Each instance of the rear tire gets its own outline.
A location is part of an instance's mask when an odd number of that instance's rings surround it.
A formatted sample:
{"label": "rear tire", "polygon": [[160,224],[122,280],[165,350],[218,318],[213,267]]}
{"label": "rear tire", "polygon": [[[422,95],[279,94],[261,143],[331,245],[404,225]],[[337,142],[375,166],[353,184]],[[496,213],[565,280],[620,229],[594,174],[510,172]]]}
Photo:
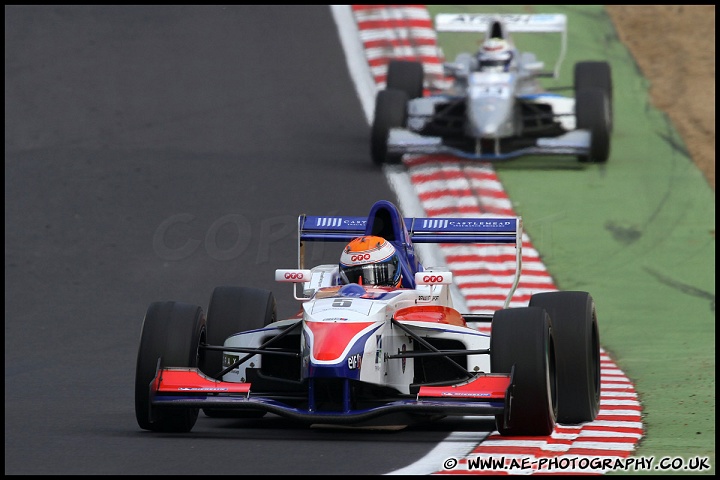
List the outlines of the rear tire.
{"label": "rear tire", "polygon": [[423,96],[424,88],[424,68],[421,62],[414,61],[390,60],[388,64],[386,82],[386,89],[401,90],[405,92],[409,99],[419,98]]}
{"label": "rear tire", "polygon": [[608,62],[602,61],[583,61],[575,64],[574,71],[574,84],[575,92],[588,88],[599,88],[604,91],[608,98],[610,113],[610,132],[613,132],[613,89],[611,72],[611,68]]}
{"label": "rear tire", "polygon": [[374,119],[371,131],[371,154],[373,162],[378,165],[386,163],[393,164],[397,164],[401,162],[402,156],[397,154],[389,155],[387,152],[387,145],[390,129],[405,127],[407,120],[408,95],[402,90],[385,89],[378,92],[376,99]]}
{"label": "rear tire", "polygon": [[[207,322],[207,344],[212,345],[223,345],[226,339],[232,334],[244,331],[260,329],[277,320],[277,312],[276,301],[271,291],[249,287],[219,286],[214,289],[208,309]],[[201,369],[209,376],[218,380],[222,380],[218,374],[223,370],[222,357],[222,351],[208,350],[205,354]],[[224,418],[258,418],[264,416],[266,412],[258,411],[204,408],[203,412],[209,417]]]}
{"label": "rear tire", "polygon": [[557,404],[554,343],[550,319],[546,311],[540,308],[525,307],[499,310],[494,313],[491,334],[491,372],[496,373],[513,373],[513,382],[510,388],[510,397],[503,415],[496,415],[496,427],[501,435],[512,436],[546,436],[551,434],[555,426],[557,411]]}
{"label": "rear tire", "polygon": [[609,105],[607,96],[603,90],[599,88],[587,88],[576,92],[575,107],[577,129],[588,129],[591,134],[590,151],[588,156],[579,156],[579,161],[586,162],[604,163],[608,160],[610,152],[610,116]]}
{"label": "rear tire", "polygon": [[556,364],[558,387],[558,423],[576,424],[595,420],[599,411],[600,393],[600,345],[595,302],[589,293],[578,291],[565,291],[533,294],[528,305],[544,308],[549,315],[552,323],[556,352]]}
{"label": "rear tire", "polygon": [[136,368],[135,395],[135,407],[137,423],[142,429],[159,432],[190,432],[197,420],[199,409],[187,407],[159,407],[151,405],[151,384],[156,377],[158,368],[169,367],[198,367],[201,355],[199,345],[205,341],[206,329],[206,320],[202,307],[176,302],[157,302],[150,305],[144,318]]}

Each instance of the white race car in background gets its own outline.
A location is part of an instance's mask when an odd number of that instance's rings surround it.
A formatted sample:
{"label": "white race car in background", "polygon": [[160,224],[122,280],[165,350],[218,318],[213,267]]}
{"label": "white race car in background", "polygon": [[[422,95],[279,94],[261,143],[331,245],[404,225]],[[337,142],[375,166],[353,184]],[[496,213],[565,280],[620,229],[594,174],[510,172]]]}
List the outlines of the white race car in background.
{"label": "white race car in background", "polygon": [[[495,162],[509,160],[526,155],[561,155],[574,157],[581,161],[606,162],[609,156],[613,120],[611,68],[606,61],[584,61],[574,64],[574,86],[543,89],[538,79],[542,77],[557,78],[566,50],[566,16],[562,14],[441,14],[436,17],[435,27],[438,32],[485,32],[485,38],[499,38],[511,45],[514,53],[512,62],[505,71],[479,71],[476,55],[460,53],[453,62],[445,63],[445,72],[453,85],[445,90],[425,95],[423,64],[418,61],[392,60],[388,63],[386,87],[377,94],[371,134],[371,155],[375,164],[400,163],[403,154],[447,154],[466,159]],[[544,65],[530,52],[517,52],[510,32],[548,32],[561,34],[561,48],[553,72],[543,71]],[[574,90],[574,97],[559,95],[556,90]]]}

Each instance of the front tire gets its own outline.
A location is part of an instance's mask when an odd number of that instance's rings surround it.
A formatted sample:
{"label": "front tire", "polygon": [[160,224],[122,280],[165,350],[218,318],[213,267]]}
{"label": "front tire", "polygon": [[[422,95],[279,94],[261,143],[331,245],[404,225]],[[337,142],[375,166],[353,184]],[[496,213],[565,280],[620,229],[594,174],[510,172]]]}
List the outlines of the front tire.
{"label": "front tire", "polygon": [[496,427],[501,435],[512,436],[547,436],[551,434],[555,426],[557,411],[557,403],[554,344],[549,315],[541,308],[526,307],[499,310],[494,313],[491,334],[491,372],[496,373],[513,373],[509,397],[504,414],[496,416]]}
{"label": "front tire", "polygon": [[135,399],[136,420],[142,429],[158,432],[190,432],[197,420],[199,409],[187,407],[158,407],[151,404],[151,385],[155,378],[160,367],[183,367],[196,368],[200,362],[201,353],[199,347],[205,341],[206,329],[206,318],[201,307],[177,302],[156,302],[149,306],[144,319],[136,366]]}
{"label": "front tire", "polygon": [[[276,301],[271,291],[249,287],[219,286],[214,289],[208,309],[207,322],[207,341],[209,345],[223,345],[226,339],[232,334],[244,331],[260,329],[277,320],[277,310]],[[218,380],[223,380],[218,374],[223,370],[222,351],[208,350],[205,354],[201,369],[209,376]],[[266,412],[258,411],[204,408],[203,411],[207,416],[219,418],[258,418],[264,416]]]}
{"label": "front tire", "polygon": [[409,99],[419,98],[423,96],[424,86],[424,69],[422,63],[415,61],[391,60],[388,64],[386,83],[386,89],[401,90],[405,92]]}
{"label": "front tire", "polygon": [[607,96],[609,104],[610,118],[610,132],[612,132],[613,126],[613,89],[611,72],[611,68],[608,62],[602,61],[583,61],[575,63],[574,72],[574,86],[575,92],[589,88],[600,88]]}
{"label": "front tire", "polygon": [[392,128],[400,128],[405,127],[407,120],[408,94],[401,90],[386,89],[378,92],[376,99],[374,119],[371,130],[371,154],[373,162],[379,166],[385,163],[394,164],[401,163],[402,155],[395,154],[389,155],[387,152],[387,146],[389,133]]}
{"label": "front tire", "polygon": [[596,310],[594,301],[590,293],[578,291],[564,291],[533,294],[528,305],[543,308],[550,316],[554,334],[556,353],[556,364],[558,383],[558,423],[576,424],[595,420],[599,410],[600,394],[600,344]]}
{"label": "front tire", "polygon": [[577,92],[576,95],[575,111],[577,128],[590,130],[591,135],[590,150],[589,155],[579,156],[579,161],[586,162],[604,163],[608,160],[610,152],[610,139],[611,135],[610,128],[610,113],[608,100],[607,96],[603,90],[599,88],[587,88]]}

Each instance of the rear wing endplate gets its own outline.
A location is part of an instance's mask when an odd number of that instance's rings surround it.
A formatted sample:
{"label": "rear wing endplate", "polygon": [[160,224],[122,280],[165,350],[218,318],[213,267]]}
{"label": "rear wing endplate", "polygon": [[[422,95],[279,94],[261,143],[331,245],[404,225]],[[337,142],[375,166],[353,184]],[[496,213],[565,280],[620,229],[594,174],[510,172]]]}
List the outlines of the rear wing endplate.
{"label": "rear wing endplate", "polygon": [[437,32],[477,32],[485,34],[492,20],[501,20],[508,32],[531,33],[561,33],[561,50],[553,74],[556,79],[559,75],[560,67],[564,59],[567,47],[567,16],[563,14],[437,14],[435,20],[435,28]]}

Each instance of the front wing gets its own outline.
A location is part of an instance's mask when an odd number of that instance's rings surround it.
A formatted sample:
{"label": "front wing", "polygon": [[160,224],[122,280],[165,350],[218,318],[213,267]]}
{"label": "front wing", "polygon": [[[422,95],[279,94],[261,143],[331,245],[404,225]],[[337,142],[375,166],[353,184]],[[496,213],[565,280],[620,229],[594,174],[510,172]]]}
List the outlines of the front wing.
{"label": "front wing", "polygon": [[559,136],[537,138],[534,145],[502,153],[496,152],[483,152],[473,153],[443,144],[442,137],[420,135],[407,129],[399,128],[392,128],[389,133],[387,148],[388,154],[422,154],[426,155],[437,154],[445,154],[465,159],[492,162],[505,161],[528,155],[539,155],[584,156],[590,153],[591,132],[583,129],[574,130]]}
{"label": "front wing", "polygon": [[301,408],[287,404],[279,399],[253,395],[251,383],[237,383],[218,381],[207,376],[195,368],[166,368],[160,370],[149,386],[152,407],[175,407],[214,408],[263,411],[304,422],[343,425],[360,424],[380,417],[404,414],[423,416],[488,416],[500,415],[506,412],[511,390],[511,376],[498,374],[479,374],[464,382],[446,386],[421,386],[415,398],[393,399],[371,408],[352,409],[348,402],[340,402],[337,410],[327,411],[314,408],[312,393],[308,393],[307,403]]}

